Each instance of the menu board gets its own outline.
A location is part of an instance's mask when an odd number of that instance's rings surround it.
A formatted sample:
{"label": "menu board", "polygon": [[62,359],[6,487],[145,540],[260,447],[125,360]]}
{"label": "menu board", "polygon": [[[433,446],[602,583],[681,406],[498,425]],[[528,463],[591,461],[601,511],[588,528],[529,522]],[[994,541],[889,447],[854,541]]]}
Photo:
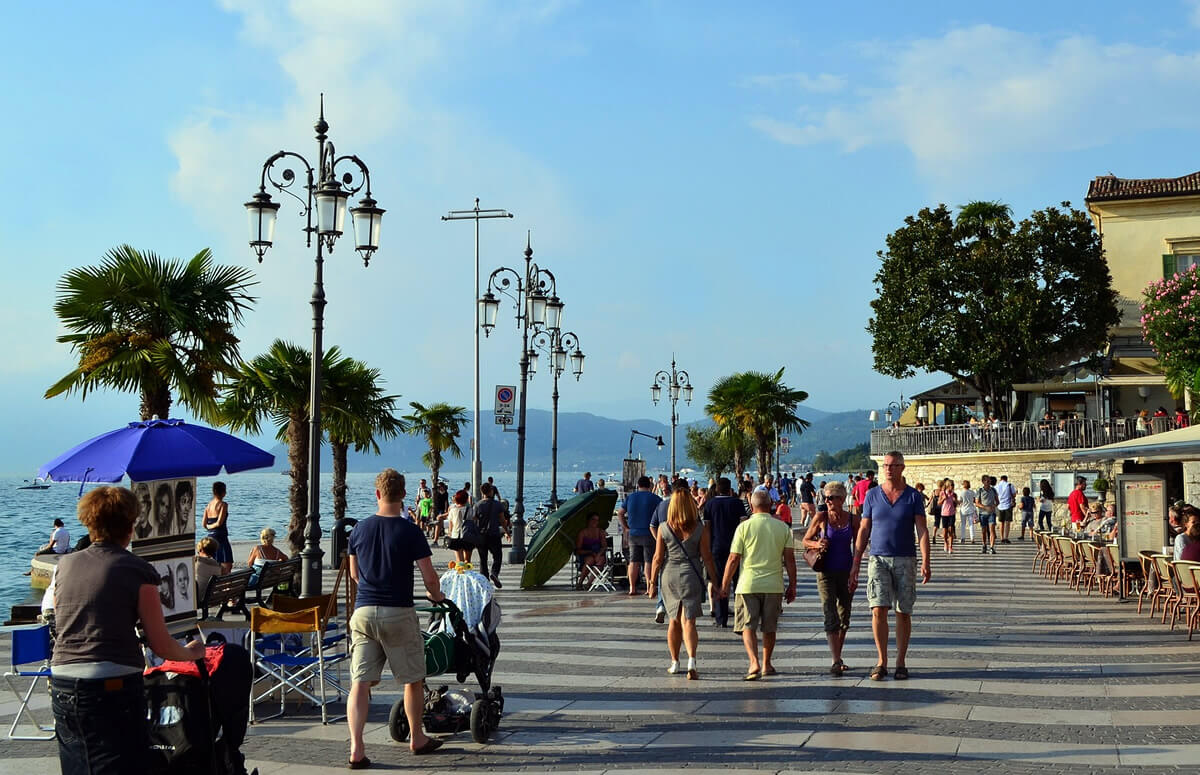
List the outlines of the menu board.
{"label": "menu board", "polygon": [[1166,484],[1164,479],[1147,475],[1119,475],[1116,482],[1117,502],[1119,524],[1118,531],[1118,548],[1123,561],[1136,559],[1140,551],[1149,550],[1158,554],[1167,543],[1167,511]]}

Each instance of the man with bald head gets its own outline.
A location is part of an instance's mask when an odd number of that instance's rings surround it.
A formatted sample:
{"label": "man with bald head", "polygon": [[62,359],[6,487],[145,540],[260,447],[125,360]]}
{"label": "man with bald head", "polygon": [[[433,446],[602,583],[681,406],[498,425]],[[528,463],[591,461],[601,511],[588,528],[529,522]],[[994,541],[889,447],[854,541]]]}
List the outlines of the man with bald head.
{"label": "man with bald head", "polygon": [[[735,573],[742,567],[736,590],[734,629],[742,634],[744,645],[749,658],[749,668],[744,680],[754,680],[777,673],[771,662],[783,600],[794,602],[796,592],[796,568],[791,527],[771,514],[772,498],[766,490],[752,492],[750,501],[752,515],[736,527],[725,570],[721,592],[722,597],[729,597]],[[758,654],[757,633],[760,629],[763,635],[763,645],[761,661]],[[786,567],[788,582],[785,590],[781,574]]]}

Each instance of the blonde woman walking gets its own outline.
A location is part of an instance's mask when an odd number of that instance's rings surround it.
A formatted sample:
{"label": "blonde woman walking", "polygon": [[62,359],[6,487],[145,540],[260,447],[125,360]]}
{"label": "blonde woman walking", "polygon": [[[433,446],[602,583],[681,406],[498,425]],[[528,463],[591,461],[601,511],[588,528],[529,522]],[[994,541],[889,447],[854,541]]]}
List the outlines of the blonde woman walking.
{"label": "blonde woman walking", "polygon": [[697,680],[696,654],[698,646],[696,623],[706,596],[706,589],[701,564],[708,573],[710,590],[716,596],[716,571],[711,553],[709,527],[699,522],[696,501],[685,488],[673,492],[668,506],[666,523],[659,528],[647,597],[654,600],[658,595],[657,583],[660,579],[668,617],[667,645],[671,661],[667,672],[673,675],[679,672],[679,654],[681,641],[688,654],[686,673],[689,680]]}

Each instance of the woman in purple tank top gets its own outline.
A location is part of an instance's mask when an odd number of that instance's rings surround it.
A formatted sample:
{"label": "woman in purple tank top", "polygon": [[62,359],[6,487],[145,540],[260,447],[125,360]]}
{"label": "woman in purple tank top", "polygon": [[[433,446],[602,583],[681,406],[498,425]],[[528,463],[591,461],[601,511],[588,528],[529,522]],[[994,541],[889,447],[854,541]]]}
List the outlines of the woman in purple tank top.
{"label": "woman in purple tank top", "polygon": [[831,675],[840,676],[848,669],[841,657],[843,647],[851,616],[851,603],[854,591],[849,584],[854,539],[857,533],[860,518],[844,510],[847,493],[844,484],[832,481],[824,486],[825,506],[818,510],[803,539],[804,549],[821,549],[825,557],[823,569],[818,572],[818,590],[821,597],[824,615],[824,626],[833,661],[830,671]]}

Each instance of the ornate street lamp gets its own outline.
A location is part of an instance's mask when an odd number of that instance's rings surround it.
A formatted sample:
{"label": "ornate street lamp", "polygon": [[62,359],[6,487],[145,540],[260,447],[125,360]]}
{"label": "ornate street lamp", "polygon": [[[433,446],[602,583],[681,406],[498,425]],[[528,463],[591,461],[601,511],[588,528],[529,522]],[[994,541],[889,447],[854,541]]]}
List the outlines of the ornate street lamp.
{"label": "ornate street lamp", "polygon": [[[381,219],[384,212],[372,197],[369,170],[356,155],[338,156],[327,134],[329,126],[324,117],[322,93],[319,118],[314,126],[318,148],[315,167],[299,153],[279,151],[267,159],[262,168],[259,191],[245,205],[249,217],[250,243],[260,263],[274,240],[274,228],[280,204],[271,200],[267,186],[300,202],[305,220],[306,245],[311,248],[316,236],[315,279],[311,302],[313,313],[313,339],[310,384],[308,487],[308,509],[302,556],[301,595],[307,597],[321,594],[322,561],[320,515],[320,462],[323,311],[326,303],[323,281],[323,252],[332,253],[337,239],[343,234],[348,199],[360,191],[364,194],[358,205],[350,210],[355,231],[355,246],[366,266],[379,245]],[[304,172],[303,197],[292,190],[298,178],[293,166],[297,166]],[[335,553],[342,533],[338,523],[333,531]],[[276,178],[276,165],[281,167]]]}
{"label": "ornate street lamp", "polygon": [[670,371],[662,370],[656,373],[652,381],[651,393],[653,402],[656,406],[660,399],[663,385],[667,387],[671,408],[670,426],[671,430],[671,478],[677,476],[676,463],[676,428],[678,423],[677,404],[681,396],[690,406],[693,390],[688,373],[683,370],[677,370],[673,354]]}
{"label": "ornate street lamp", "polygon": [[556,510],[560,502],[557,495],[557,474],[558,404],[559,400],[558,379],[567,368],[568,352],[571,363],[572,372],[578,382],[582,374],[585,356],[580,348],[577,336],[572,332],[563,332],[559,329],[549,329],[538,333],[533,338],[533,345],[548,355],[553,383],[552,402],[552,455],[551,502]]}
{"label": "ornate street lamp", "polygon": [[478,299],[479,321],[487,337],[495,326],[500,304],[499,294],[507,296],[514,302],[517,325],[522,337],[521,345],[517,453],[517,475],[512,546],[508,560],[510,564],[523,564],[525,557],[524,530],[524,468],[526,431],[527,385],[529,377],[536,369],[537,353],[531,349],[530,338],[544,332],[556,333],[561,325],[563,303],[557,298],[554,274],[542,268],[532,261],[533,252],[527,234],[527,246],[524,252],[525,266],[523,273],[504,266],[493,271],[489,277],[486,292]]}

